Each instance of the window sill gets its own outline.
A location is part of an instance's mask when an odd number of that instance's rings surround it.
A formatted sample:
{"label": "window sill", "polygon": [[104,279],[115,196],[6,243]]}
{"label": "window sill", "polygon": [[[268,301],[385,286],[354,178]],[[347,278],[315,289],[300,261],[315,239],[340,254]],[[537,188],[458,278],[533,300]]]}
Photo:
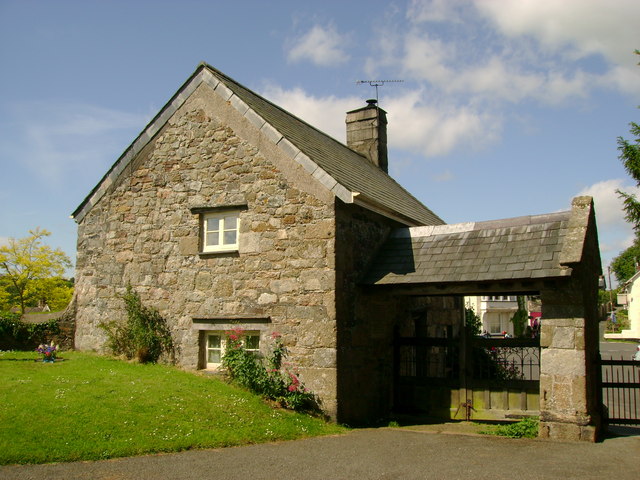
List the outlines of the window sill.
{"label": "window sill", "polygon": [[239,250],[229,250],[227,251],[204,251],[198,252],[198,256],[201,258],[225,257],[239,257]]}

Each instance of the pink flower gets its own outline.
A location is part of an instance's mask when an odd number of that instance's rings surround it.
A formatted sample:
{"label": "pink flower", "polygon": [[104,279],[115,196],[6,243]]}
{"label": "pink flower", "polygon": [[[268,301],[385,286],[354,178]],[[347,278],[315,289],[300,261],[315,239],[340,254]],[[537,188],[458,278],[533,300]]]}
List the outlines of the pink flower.
{"label": "pink flower", "polygon": [[293,386],[298,386],[300,383],[300,381],[298,377],[294,374],[290,372],[288,372],[289,377],[290,377],[292,387]]}

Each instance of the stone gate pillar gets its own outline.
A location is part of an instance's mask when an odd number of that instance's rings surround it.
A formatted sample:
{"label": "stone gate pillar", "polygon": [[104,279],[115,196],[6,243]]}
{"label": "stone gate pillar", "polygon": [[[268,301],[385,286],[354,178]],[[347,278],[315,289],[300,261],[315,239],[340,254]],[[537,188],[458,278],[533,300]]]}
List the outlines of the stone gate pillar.
{"label": "stone gate pillar", "polygon": [[566,268],[567,276],[561,279],[545,282],[545,287],[541,292],[542,306],[540,398],[540,437],[556,439],[596,441],[601,426],[600,409],[601,402],[597,306],[598,280],[601,270],[596,228],[591,198],[587,197],[574,198],[569,230],[558,261]]}

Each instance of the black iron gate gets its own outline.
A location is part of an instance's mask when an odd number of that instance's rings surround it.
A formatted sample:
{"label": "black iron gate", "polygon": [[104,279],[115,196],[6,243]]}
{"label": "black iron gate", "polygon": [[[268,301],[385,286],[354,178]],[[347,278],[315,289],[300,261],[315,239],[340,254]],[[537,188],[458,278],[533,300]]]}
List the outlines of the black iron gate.
{"label": "black iron gate", "polygon": [[602,371],[602,391],[603,395],[604,421],[609,424],[620,425],[640,425],[640,361],[607,359],[609,360],[600,360]]}
{"label": "black iron gate", "polygon": [[443,419],[469,419],[500,420],[539,414],[539,392],[540,354],[539,339],[485,338],[484,337],[436,338],[397,337],[395,344],[395,409],[402,412],[426,415]]}

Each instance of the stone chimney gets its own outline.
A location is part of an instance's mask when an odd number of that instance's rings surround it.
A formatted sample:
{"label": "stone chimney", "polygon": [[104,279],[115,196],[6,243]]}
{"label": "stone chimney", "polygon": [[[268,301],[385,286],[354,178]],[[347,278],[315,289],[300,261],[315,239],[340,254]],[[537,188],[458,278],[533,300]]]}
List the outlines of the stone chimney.
{"label": "stone chimney", "polygon": [[378,107],[376,99],[369,99],[366,107],[347,112],[346,120],[347,142],[347,146],[368,158],[372,163],[380,168],[385,172],[388,172],[387,144],[386,125],[387,127],[386,112]]}

